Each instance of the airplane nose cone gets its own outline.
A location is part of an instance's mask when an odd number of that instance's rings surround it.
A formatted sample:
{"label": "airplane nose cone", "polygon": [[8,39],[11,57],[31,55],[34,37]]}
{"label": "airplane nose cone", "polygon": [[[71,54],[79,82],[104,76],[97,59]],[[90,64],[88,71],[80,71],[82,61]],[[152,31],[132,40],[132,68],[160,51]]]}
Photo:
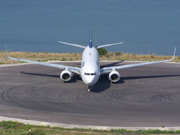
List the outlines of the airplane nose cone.
{"label": "airplane nose cone", "polygon": [[87,80],[86,81],[89,86],[95,85],[94,84],[94,77],[89,77],[85,79]]}

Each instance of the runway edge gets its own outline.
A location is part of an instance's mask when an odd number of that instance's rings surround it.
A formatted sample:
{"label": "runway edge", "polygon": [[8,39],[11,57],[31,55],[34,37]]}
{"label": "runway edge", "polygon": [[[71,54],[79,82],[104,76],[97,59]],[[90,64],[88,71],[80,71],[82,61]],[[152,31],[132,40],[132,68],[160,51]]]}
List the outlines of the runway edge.
{"label": "runway edge", "polygon": [[154,130],[169,131],[173,131],[180,130],[180,127],[116,127],[112,126],[114,127],[108,126],[99,126],[85,125],[81,125],[67,124],[59,123],[55,123],[40,121],[28,120],[15,118],[0,116],[0,121],[14,121],[26,124],[41,126],[59,127],[64,128],[68,128],[72,129],[74,128],[85,129],[89,129],[104,130],[119,129],[134,130],[132,131],[139,130]]}

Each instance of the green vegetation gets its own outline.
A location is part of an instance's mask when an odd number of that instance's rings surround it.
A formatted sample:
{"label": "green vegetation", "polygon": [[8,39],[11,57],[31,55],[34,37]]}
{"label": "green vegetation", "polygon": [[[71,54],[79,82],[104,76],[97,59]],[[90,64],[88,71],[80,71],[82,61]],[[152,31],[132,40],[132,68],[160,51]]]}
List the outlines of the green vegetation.
{"label": "green vegetation", "polygon": [[40,129],[36,129],[34,130],[27,132],[29,133],[25,133],[22,135],[46,135],[45,131]]}
{"label": "green vegetation", "polygon": [[107,50],[104,48],[100,48],[98,49],[97,49],[100,56],[106,55],[107,54]]}
{"label": "green vegetation", "polygon": [[[33,60],[44,62],[53,61],[72,61],[81,60],[81,53],[43,53],[24,52],[9,52],[9,55],[12,57],[28,59]],[[100,56],[100,60],[113,60],[118,61],[122,60],[129,61],[154,61],[171,59],[173,57],[171,56],[159,56],[154,54],[146,55],[135,54],[133,53],[131,54],[119,52],[111,53],[113,52],[107,52],[107,50],[102,48],[98,49]],[[21,63],[23,62],[13,61],[9,59],[8,59],[5,52],[0,52],[0,64],[12,64]],[[173,62],[179,62],[180,64],[180,57],[178,56],[176,56]]]}
{"label": "green vegetation", "polygon": [[67,59],[63,57],[61,60],[62,61],[67,61]]}
{"label": "green vegetation", "polygon": [[0,135],[118,135],[126,134],[130,135],[134,134],[136,135],[143,134],[141,135],[159,134],[163,135],[164,134],[180,134],[180,130],[175,131],[155,130],[137,130],[135,131],[122,129],[112,130],[104,130],[86,129],[76,129],[78,128],[71,129],[58,127],[40,126],[30,125],[26,125],[22,123],[10,121],[4,121],[0,122]]}

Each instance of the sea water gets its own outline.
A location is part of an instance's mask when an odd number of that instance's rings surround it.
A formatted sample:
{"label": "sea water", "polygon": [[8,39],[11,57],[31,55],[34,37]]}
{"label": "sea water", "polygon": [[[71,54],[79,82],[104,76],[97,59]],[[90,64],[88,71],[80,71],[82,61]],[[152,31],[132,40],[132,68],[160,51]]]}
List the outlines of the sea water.
{"label": "sea water", "polygon": [[82,52],[82,49],[60,44],[56,41],[63,41],[88,46],[89,40],[90,11],[93,11],[93,44],[94,46],[123,41],[124,44],[107,48],[108,51],[117,52],[122,52],[144,54],[173,55],[174,46],[177,46],[177,55],[180,55],[180,0],[0,0],[0,51],[4,51],[4,45],[7,45],[9,50],[13,51],[42,52],[53,52],[58,53],[71,52]]}

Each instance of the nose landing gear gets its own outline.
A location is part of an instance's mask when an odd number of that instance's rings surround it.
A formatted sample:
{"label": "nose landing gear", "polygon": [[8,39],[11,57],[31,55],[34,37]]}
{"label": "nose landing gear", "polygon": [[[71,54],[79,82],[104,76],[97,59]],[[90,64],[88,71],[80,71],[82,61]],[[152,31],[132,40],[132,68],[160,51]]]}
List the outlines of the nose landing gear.
{"label": "nose landing gear", "polygon": [[92,92],[91,91],[93,87],[94,86],[88,86],[88,92]]}

